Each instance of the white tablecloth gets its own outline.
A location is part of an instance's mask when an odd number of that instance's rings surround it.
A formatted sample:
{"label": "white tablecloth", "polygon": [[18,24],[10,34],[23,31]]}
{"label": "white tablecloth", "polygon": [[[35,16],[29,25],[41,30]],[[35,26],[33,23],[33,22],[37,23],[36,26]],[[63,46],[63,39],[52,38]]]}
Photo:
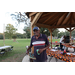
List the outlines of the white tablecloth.
{"label": "white tablecloth", "polygon": [[11,46],[2,46],[1,48],[0,46],[0,51],[2,49],[11,48]]}

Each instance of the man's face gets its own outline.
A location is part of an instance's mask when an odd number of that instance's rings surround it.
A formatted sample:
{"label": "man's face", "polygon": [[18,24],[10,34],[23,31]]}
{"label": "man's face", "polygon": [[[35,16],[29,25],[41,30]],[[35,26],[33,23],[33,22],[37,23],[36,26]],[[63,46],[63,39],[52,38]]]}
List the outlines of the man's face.
{"label": "man's face", "polygon": [[38,36],[40,34],[40,30],[34,30],[33,32],[35,36]]}

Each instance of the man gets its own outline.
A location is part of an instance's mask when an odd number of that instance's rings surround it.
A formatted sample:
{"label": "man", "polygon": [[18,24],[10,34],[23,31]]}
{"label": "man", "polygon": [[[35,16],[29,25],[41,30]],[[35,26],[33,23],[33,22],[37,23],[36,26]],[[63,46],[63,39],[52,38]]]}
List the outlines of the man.
{"label": "man", "polygon": [[[47,58],[46,49],[50,48],[49,47],[49,42],[46,36],[47,35],[41,34],[40,33],[40,29],[37,27],[35,27],[33,28],[34,36],[32,36],[31,41],[31,43],[28,49],[27,50],[27,55],[29,52],[29,48],[30,50],[33,45],[34,47],[34,55],[36,58],[35,62],[43,62],[47,61]],[[37,49],[39,49],[38,53],[41,55],[38,55],[37,53]]]}
{"label": "man", "polygon": [[63,52],[63,47],[62,43],[64,43],[66,35],[65,37],[65,35],[61,37],[60,42],[60,48]]}

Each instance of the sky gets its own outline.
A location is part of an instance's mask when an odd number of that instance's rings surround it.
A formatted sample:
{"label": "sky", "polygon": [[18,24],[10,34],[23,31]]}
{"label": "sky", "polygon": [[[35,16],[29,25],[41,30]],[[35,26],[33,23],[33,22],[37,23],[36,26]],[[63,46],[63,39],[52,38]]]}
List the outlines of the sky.
{"label": "sky", "polygon": [[18,29],[17,32],[20,33],[24,33],[23,29],[25,25],[26,24],[22,23],[21,24],[17,26],[15,23],[17,21],[12,20],[11,16],[9,15],[14,12],[1,12],[0,17],[0,22],[1,20],[0,25],[0,33],[3,33],[4,29],[5,29],[6,25],[10,23],[11,24],[16,28]]}
{"label": "sky", "polygon": [[[1,12],[0,17],[0,22],[1,20],[0,25],[0,33],[3,33],[4,30],[6,25],[10,23],[10,24],[14,25],[14,27],[18,29],[17,31],[18,33],[22,33],[23,34],[24,33],[23,29],[25,25],[26,24],[22,23],[21,24],[17,26],[15,23],[17,21],[12,20],[11,16],[10,15],[11,13],[15,13],[13,12]],[[65,30],[66,29],[63,28],[59,29],[60,32],[65,31]]]}

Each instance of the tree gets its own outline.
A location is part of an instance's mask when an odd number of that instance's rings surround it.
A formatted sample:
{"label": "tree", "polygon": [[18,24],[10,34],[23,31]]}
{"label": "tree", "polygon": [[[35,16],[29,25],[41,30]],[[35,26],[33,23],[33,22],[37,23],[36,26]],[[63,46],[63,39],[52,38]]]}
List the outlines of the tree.
{"label": "tree", "polygon": [[72,36],[75,37],[75,30],[72,31]]}
{"label": "tree", "polygon": [[18,30],[15,28],[14,27],[14,26],[10,24],[7,24],[6,29],[5,35],[10,39],[12,39],[13,34],[16,34],[14,33]]}
{"label": "tree", "polygon": [[23,34],[19,33],[16,33],[17,38],[23,38]]}
{"label": "tree", "polygon": [[40,33],[47,35],[45,36],[50,36],[50,32],[49,31],[47,28],[40,28]]}
{"label": "tree", "polygon": [[25,13],[26,12],[17,12],[10,14],[13,20],[15,20],[19,23],[17,25],[21,23],[25,23],[26,26],[29,26],[30,24],[30,20]]}
{"label": "tree", "polygon": [[[25,23],[25,25],[26,25],[23,30],[26,32],[26,37],[30,37],[30,32],[27,32],[28,27],[30,27],[30,23],[31,23],[30,20],[25,13],[25,12],[16,12],[11,14],[13,20],[16,20],[19,23],[17,25],[21,23]],[[50,34],[49,30],[47,28],[40,28],[40,31],[42,34],[46,34],[48,37]],[[57,34],[59,32],[58,29],[55,29],[52,34],[53,36],[57,36]],[[27,26],[27,27],[26,26]]]}
{"label": "tree", "polygon": [[30,27],[24,27],[24,29],[23,29],[25,32],[26,38],[30,38],[31,34],[30,31]]}
{"label": "tree", "polygon": [[[31,24],[30,20],[25,13],[26,12],[16,12],[11,14],[12,19],[18,21],[16,22],[17,26],[21,23],[24,23],[25,25],[24,29],[22,30],[26,32],[27,33],[24,33],[23,37],[21,36],[22,39],[24,37],[30,38],[30,33],[31,35],[30,30],[29,26],[30,28],[30,22]],[[17,24],[17,22],[18,22],[18,23]]]}
{"label": "tree", "polygon": [[11,37],[14,39],[13,42],[17,42],[16,41],[17,36],[15,34]]}
{"label": "tree", "polygon": [[[46,36],[50,36],[50,33],[48,29],[46,28],[40,28],[40,32],[43,34],[48,35]],[[55,36],[53,37],[57,36],[57,35],[59,31],[60,30],[56,29],[52,32],[52,36]]]}
{"label": "tree", "polygon": [[59,31],[60,30],[56,29],[52,32],[53,37],[57,37]]}
{"label": "tree", "polygon": [[64,34],[65,36],[65,32],[59,32],[58,34],[58,38],[61,38]]}
{"label": "tree", "polygon": [[0,33],[0,39],[3,39],[3,33]]}
{"label": "tree", "polygon": [[65,31],[64,35],[69,36],[70,35],[69,31]]}

